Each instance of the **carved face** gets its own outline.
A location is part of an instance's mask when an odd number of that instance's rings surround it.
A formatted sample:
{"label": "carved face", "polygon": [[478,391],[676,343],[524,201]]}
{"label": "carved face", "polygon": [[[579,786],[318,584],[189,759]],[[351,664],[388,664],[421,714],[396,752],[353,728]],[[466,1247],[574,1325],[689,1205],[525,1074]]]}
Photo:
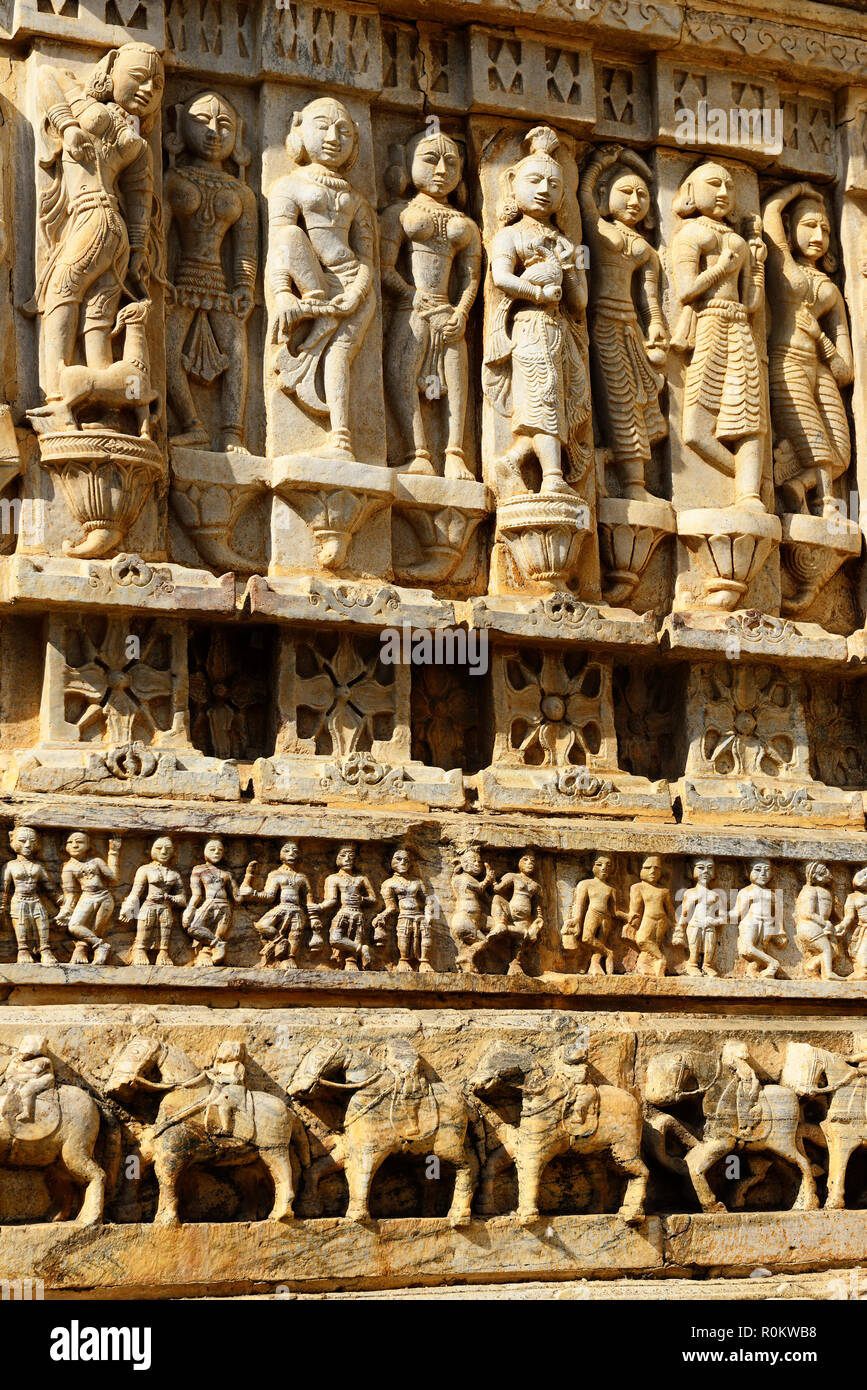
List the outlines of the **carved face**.
{"label": "carved face", "polygon": [[511,185],[515,200],[521,213],[543,218],[549,217],[556,213],[562,202],[564,194],[564,183],[562,170],[556,162],[544,156],[531,156],[520,163],[514,170]]}
{"label": "carved face", "polygon": [[198,159],[220,164],[230,157],[234,149],[237,132],[237,117],[227,102],[213,92],[198,96],[183,113],[181,119],[183,140],[188,151]]}
{"label": "carved face", "polygon": [[83,832],[73,832],[69,837],[66,843],[66,848],[71,857],[80,859],[86,855],[90,847],[89,837]]}
{"label": "carved face", "polygon": [[468,849],[463,854],[460,861],[462,869],[467,873],[477,876],[482,873],[482,864],[481,857],[478,851],[473,849]]}
{"label": "carved face", "polygon": [[831,875],[827,866],[823,863],[819,863],[814,866],[811,876],[812,884],[825,885],[831,881]]}
{"label": "carved face", "polygon": [[750,870],[750,881],[760,887],[766,887],[770,882],[772,875],[772,867],[770,861],[766,860],[758,860],[753,863]]}
{"label": "carved face", "polygon": [[356,853],[355,845],[343,845],[339,851],[336,860],[338,867],[347,871],[352,871],[355,865]]}
{"label": "carved face", "polygon": [[297,843],[293,841],[283,843],[280,850],[280,858],[282,863],[289,865],[295,864],[299,857],[299,852]]}
{"label": "carved face", "polygon": [[123,110],[143,120],[159,109],[164,86],[164,77],[162,65],[158,55],[131,45],[119,48],[111,73],[114,99]]}
{"label": "carved face", "polygon": [[311,102],[304,110],[302,116],[302,136],[304,147],[310,160],[331,169],[338,170],[349,160],[355,148],[356,130],[348,110],[340,103],[327,98]]}
{"label": "carved face", "polygon": [[38,853],[39,839],[36,831],[29,827],[18,827],[10,833],[10,841],[12,849],[28,858]]}
{"label": "carved face", "polygon": [[709,858],[702,858],[695,862],[693,873],[695,882],[706,885],[713,879],[715,871],[715,867],[713,859]]}
{"label": "carved face", "polygon": [[409,853],[405,850],[397,850],[392,859],[392,866],[395,872],[404,876],[408,874],[411,866],[411,861]]}
{"label": "carved face", "polygon": [[797,201],[792,213],[791,226],[791,238],[795,250],[808,261],[815,262],[821,259],[827,253],[830,241],[830,223],[822,205],[814,199],[802,199]]}
{"label": "carved face", "polygon": [[170,862],[174,854],[174,848],[172,840],[167,837],[161,837],[152,844],[151,856],[154,861],[159,864],[166,864]]}
{"label": "carved face", "polygon": [[459,149],[455,142],[441,135],[420,141],[416,148],[412,161],[411,176],[415,188],[437,199],[443,199],[453,192],[460,181],[462,170],[462,162]]}
{"label": "carved face", "polygon": [[529,876],[535,872],[536,868],[536,856],[532,853],[527,853],[519,860],[519,869],[524,875]]}
{"label": "carved face", "polygon": [[641,878],[647,882],[653,884],[658,884],[662,876],[662,864],[660,859],[655,856],[651,856],[644,860],[641,871]]}
{"label": "carved face", "polygon": [[646,183],[638,174],[629,173],[618,176],[612,183],[609,193],[609,211],[612,218],[629,226],[634,226],[640,223],[648,213],[650,206],[650,195]]}
{"label": "carved face", "polygon": [[605,880],[610,872],[612,863],[611,858],[605,855],[601,855],[594,860],[592,872],[594,876],[601,880]]}
{"label": "carved face", "polygon": [[691,182],[695,207],[698,212],[718,220],[724,219],[733,207],[733,185],[731,176],[722,166],[714,164],[706,164],[699,167],[691,177]]}
{"label": "carved face", "polygon": [[224,844],[218,839],[214,839],[207,842],[203,851],[206,861],[217,866],[222,860],[224,855]]}

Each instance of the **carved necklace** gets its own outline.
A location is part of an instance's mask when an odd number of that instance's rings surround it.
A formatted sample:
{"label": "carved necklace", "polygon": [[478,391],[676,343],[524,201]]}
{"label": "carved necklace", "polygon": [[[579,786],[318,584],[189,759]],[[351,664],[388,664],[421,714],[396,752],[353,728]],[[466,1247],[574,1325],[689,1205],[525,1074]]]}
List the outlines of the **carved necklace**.
{"label": "carved necklace", "polygon": [[332,175],[310,169],[305,171],[308,178],[318,185],[325,188],[335,195],[334,202],[337,211],[341,211],[351,202],[351,186],[348,181],[337,175]]}
{"label": "carved necklace", "polygon": [[223,191],[234,191],[238,183],[234,176],[221,171],[204,170],[195,166],[181,166],[182,175],[200,188],[201,202],[194,219],[202,226],[211,226],[215,224],[216,218],[214,205],[216,196]]}

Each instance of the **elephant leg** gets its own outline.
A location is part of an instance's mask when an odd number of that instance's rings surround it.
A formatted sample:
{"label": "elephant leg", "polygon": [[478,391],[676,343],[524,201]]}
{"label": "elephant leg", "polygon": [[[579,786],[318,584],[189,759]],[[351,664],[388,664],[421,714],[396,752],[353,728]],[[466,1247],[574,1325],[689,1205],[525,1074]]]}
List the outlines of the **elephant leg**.
{"label": "elephant leg", "polygon": [[63,1145],[61,1156],[67,1171],[74,1180],[85,1186],[84,1200],[75,1224],[83,1225],[96,1224],[102,1222],[105,1194],[106,1177],[103,1170],[92,1158],[89,1154],[76,1147],[76,1142],[73,1137]]}
{"label": "elephant leg", "polygon": [[468,1224],[471,1220],[471,1209],[473,1196],[478,1178],[478,1160],[473,1152],[462,1144],[462,1152],[456,1159],[456,1169],[453,1196],[448,1215],[449,1224],[455,1228]]}
{"label": "elephant leg", "polygon": [[478,1213],[483,1216],[494,1216],[493,1186],[496,1179],[513,1161],[513,1156],[502,1143],[488,1157],[482,1171],[478,1204]]}
{"label": "elephant leg", "polygon": [[275,1189],[274,1203],[268,1219],[272,1221],[283,1221],[293,1219],[294,1190],[291,1164],[288,1149],[260,1149],[261,1157],[273,1180]]}
{"label": "elephant leg", "polygon": [[516,1157],[516,1165],[518,1184],[518,1219],[525,1224],[537,1219],[539,1215],[538,1205],[541,1177],[544,1169],[552,1155],[536,1149],[523,1152],[519,1151]]}
{"label": "elephant leg", "polygon": [[645,1219],[644,1205],[649,1176],[649,1171],[638,1152],[626,1148],[622,1145],[614,1145],[611,1150],[611,1155],[615,1162],[630,1176],[619,1212],[621,1219],[628,1224],[639,1224]]}
{"label": "elephant leg", "polygon": [[705,1177],[705,1173],[717,1160],[730,1152],[732,1147],[732,1141],[727,1138],[718,1138],[705,1141],[699,1144],[686,1155],[686,1162],[697,1197],[704,1212],[726,1212],[725,1205],[716,1198]]}
{"label": "elephant leg", "polygon": [[376,1150],[362,1148],[347,1155],[345,1163],[345,1170],[349,1194],[349,1204],[345,1218],[354,1221],[365,1221],[370,1219],[369,1208],[369,1196],[372,1183],[378,1169],[387,1154]]}
{"label": "elephant leg", "polygon": [[156,1224],[174,1225],[179,1223],[177,1184],[184,1167],[184,1156],[162,1143],[157,1149],[154,1156],[153,1166],[158,1185],[159,1196],[157,1209],[154,1220]]}
{"label": "elephant leg", "polygon": [[332,1152],[323,1155],[311,1163],[304,1173],[299,1204],[301,1210],[299,1214],[315,1216],[320,1215],[319,1186],[322,1179],[343,1168],[343,1161]]}
{"label": "elephant leg", "polygon": [[825,1209],[843,1209],[845,1205],[845,1183],[848,1164],[851,1155],[860,1142],[860,1135],[834,1123],[822,1128],[827,1140],[829,1157],[828,1176],[828,1189],[825,1205]]}

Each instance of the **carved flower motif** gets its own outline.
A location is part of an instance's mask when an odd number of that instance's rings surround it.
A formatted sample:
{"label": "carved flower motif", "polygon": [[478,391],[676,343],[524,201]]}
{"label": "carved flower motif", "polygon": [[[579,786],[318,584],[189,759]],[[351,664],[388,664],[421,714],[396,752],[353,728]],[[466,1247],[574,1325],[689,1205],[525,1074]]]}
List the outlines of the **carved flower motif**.
{"label": "carved flower motif", "polygon": [[702,758],[719,776],[759,774],[776,776],[791,763],[794,755],[794,743],[792,731],[792,688],[770,667],[745,665],[709,667],[702,674],[705,728],[701,743]]}
{"label": "carved flower motif", "polygon": [[296,704],[299,736],[315,740],[317,753],[328,753],[342,758],[355,751],[369,751],[374,741],[390,739],[394,726],[395,697],[393,685],[381,683],[376,673],[384,673],[377,645],[368,656],[363,655],[359,644],[346,633],[340,635],[332,654],[325,653],[318,644],[299,643],[296,667]]}
{"label": "carved flower motif", "polygon": [[504,673],[509,731],[508,744],[522,763],[529,765],[580,765],[600,751],[603,735],[604,672],[600,664],[579,655],[565,652],[546,651],[536,657],[521,653],[506,659]]}
{"label": "carved flower motif", "polygon": [[[138,634],[130,633],[130,622],[110,617],[101,624],[86,623],[69,634],[63,685],[66,721],[74,723],[85,740],[96,737],[111,746],[124,746],[141,739],[147,743],[170,728],[173,715],[173,693],[175,678],[171,668],[170,651],[164,632],[156,623]],[[138,644],[138,657],[128,653],[135,650],[131,638]]]}

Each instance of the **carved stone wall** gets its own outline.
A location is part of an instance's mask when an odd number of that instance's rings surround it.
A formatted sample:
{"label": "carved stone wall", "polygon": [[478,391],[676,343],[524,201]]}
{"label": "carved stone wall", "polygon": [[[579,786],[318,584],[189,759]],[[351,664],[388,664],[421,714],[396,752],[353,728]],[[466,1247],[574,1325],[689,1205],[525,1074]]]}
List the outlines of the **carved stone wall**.
{"label": "carved stone wall", "polygon": [[[0,640],[0,1279],[43,1278],[48,1292],[120,1295],[307,1291],[715,1275],[721,1296],[752,1269],[816,1274],[867,1263],[867,591],[860,490],[867,487],[867,34],[856,10],[760,0],[736,17],[664,0],[311,3],[306,0],[9,0],[0,7]],[[71,1262],[76,1222],[96,1228]]]}

